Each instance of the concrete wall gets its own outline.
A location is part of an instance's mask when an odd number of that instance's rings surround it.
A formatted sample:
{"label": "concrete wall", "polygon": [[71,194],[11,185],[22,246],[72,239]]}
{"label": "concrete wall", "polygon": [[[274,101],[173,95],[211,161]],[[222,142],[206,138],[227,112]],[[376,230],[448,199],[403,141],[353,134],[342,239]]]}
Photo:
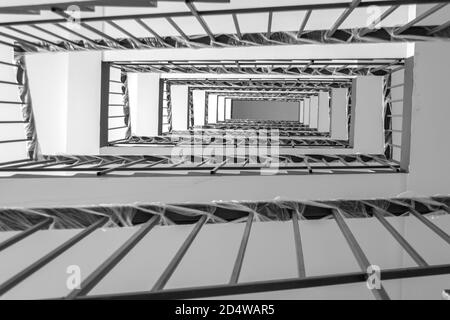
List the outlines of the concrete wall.
{"label": "concrete wall", "polygon": [[305,125],[309,125],[310,121],[310,104],[311,100],[310,98],[306,98],[305,100],[304,98],[304,109],[303,118],[303,122]]}
{"label": "concrete wall", "polygon": [[217,103],[218,99],[217,95],[211,94],[209,94],[208,97],[208,123],[216,123],[217,121]]}
{"label": "concrete wall", "polygon": [[186,130],[188,121],[188,85],[172,85],[171,88],[172,117],[172,126],[173,130]]}
{"label": "concrete wall", "polygon": [[225,100],[225,116],[226,120],[231,119],[232,111],[232,99],[228,98],[226,99]]}
{"label": "concrete wall", "polygon": [[[26,56],[27,68],[35,118],[36,128],[42,153],[46,154],[66,153],[67,125],[68,67],[68,53],[43,53],[41,54],[32,54]],[[45,75],[45,81],[41,78]]]}
{"label": "concrete wall", "polygon": [[204,125],[205,123],[205,91],[199,90],[194,90],[193,93],[193,100],[194,120],[194,125]]}
{"label": "concrete wall", "polygon": [[406,188],[406,174],[353,174],[343,175],[339,174],[331,175],[323,175],[259,176],[232,176],[225,177],[217,176],[197,177],[182,176],[160,177],[86,178],[50,178],[43,180],[38,178],[16,179],[0,179],[0,202],[2,206],[47,206],[67,204],[73,205],[117,203],[127,203],[147,201],[175,202],[225,200],[268,200],[278,197],[290,199],[336,199],[340,198],[351,199],[382,197],[392,197],[404,192]]}
{"label": "concrete wall", "polygon": [[310,123],[309,121],[310,128],[314,128],[317,129],[318,127],[319,106],[318,96],[312,96],[310,99]]}
{"label": "concrete wall", "polygon": [[[370,59],[375,58],[403,58],[407,56],[408,43],[389,43],[383,44],[383,50],[379,50],[379,44],[373,44],[361,43],[359,44],[334,44],[325,46],[320,44],[304,46],[299,51],[299,46],[295,45],[272,46],[269,50],[263,50],[259,47],[243,47],[223,48],[220,50],[208,48],[200,50],[194,49],[163,49],[155,50],[151,49],[129,50],[109,50],[104,52],[104,61],[126,61],[135,60],[139,61],[152,60],[195,60],[258,59],[292,59],[292,57],[299,59],[362,59],[366,58]],[[298,28],[299,21],[301,17],[295,13],[295,25],[294,30]],[[263,25],[267,30],[267,19]],[[259,75],[252,75],[252,78],[257,78]],[[190,74],[191,77],[196,77],[196,74]],[[217,77],[217,74],[211,74],[212,77]],[[230,24],[230,31],[234,27]],[[230,74],[229,77],[235,77],[235,75]],[[204,32],[200,28],[199,33]],[[264,74],[259,77],[266,77]],[[274,76],[279,78],[279,74]],[[292,76],[293,79],[298,76]],[[232,19],[228,22],[232,23]]]}
{"label": "concrete wall", "polygon": [[363,153],[369,153],[382,154],[384,151],[384,131],[383,131],[384,117],[383,78],[374,76],[362,76],[353,80],[352,101],[352,108],[350,141],[356,151]]}
{"label": "concrete wall", "polygon": [[295,120],[299,118],[299,111],[297,102],[290,102],[268,101],[252,101],[234,100],[232,114],[233,119],[248,119],[271,120]]}
{"label": "concrete wall", "polygon": [[30,92],[32,96],[37,132],[42,152],[46,154],[71,153],[98,154],[99,150],[100,96],[100,83],[101,53],[95,52],[82,52],[78,53],[52,53],[32,54],[27,56],[28,75],[30,83]]}
{"label": "concrete wall", "polygon": [[447,70],[450,70],[450,62],[448,58],[450,51],[450,45],[444,41],[436,43],[416,43],[414,63],[411,132],[410,161],[408,184],[408,190],[414,193],[431,195],[438,193],[450,194],[450,151],[448,138],[450,134],[450,127],[448,123],[450,116],[450,94]]}
{"label": "concrete wall", "polygon": [[318,115],[318,131],[321,132],[330,132],[330,98],[328,92],[319,92],[318,101],[319,105],[318,110],[319,114]]}
{"label": "concrete wall", "polygon": [[69,55],[68,70],[67,93],[67,143],[66,152],[70,154],[98,154],[99,150],[99,142],[98,138],[100,129],[99,125],[100,121],[101,62],[101,52],[83,52]]}
{"label": "concrete wall", "polygon": [[219,96],[218,99],[218,103],[217,107],[218,111],[218,121],[224,121],[225,119],[226,108],[225,103],[225,97],[223,96]]}
{"label": "concrete wall", "polygon": [[159,112],[159,84],[160,78],[159,74],[149,73],[128,73],[128,83],[130,107],[132,134],[140,136],[154,136],[158,134]]}
{"label": "concrete wall", "polygon": [[303,100],[300,101],[299,112],[299,120],[302,124],[304,121],[304,117],[305,101]]}
{"label": "concrete wall", "polygon": [[341,140],[347,140],[349,132],[348,131],[348,111],[347,113],[348,99],[347,97],[348,93],[348,89],[344,88],[333,88],[331,91],[331,138]]}

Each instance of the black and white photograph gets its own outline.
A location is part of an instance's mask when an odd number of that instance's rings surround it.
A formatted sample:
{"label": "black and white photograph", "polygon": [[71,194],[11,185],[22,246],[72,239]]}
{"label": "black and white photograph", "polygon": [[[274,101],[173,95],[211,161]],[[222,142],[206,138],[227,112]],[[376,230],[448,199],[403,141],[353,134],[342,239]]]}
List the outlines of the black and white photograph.
{"label": "black and white photograph", "polygon": [[304,303],[321,300],[450,300],[450,0],[0,0],[0,300],[144,300],[165,319],[252,319],[286,318]]}

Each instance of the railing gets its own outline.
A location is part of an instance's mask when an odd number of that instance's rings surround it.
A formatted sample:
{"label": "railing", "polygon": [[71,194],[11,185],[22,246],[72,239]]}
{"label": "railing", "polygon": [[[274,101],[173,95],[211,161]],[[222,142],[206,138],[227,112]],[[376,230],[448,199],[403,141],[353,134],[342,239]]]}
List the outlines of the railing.
{"label": "railing", "polygon": [[[55,208],[5,208],[0,211],[6,218],[0,221],[3,228],[18,232],[0,243],[0,251],[13,249],[38,231],[48,229],[56,223],[61,229],[83,228],[79,232],[67,239],[29,264],[13,273],[0,284],[0,295],[4,295],[48,267],[50,263],[64,255],[70,258],[75,245],[86,245],[90,234],[107,225],[118,228],[139,225],[134,234],[123,240],[111,254],[100,259],[98,266],[86,274],[79,287],[63,293],[65,297],[51,296],[51,298],[80,299],[189,299],[266,292],[332,286],[357,283],[362,285],[367,282],[369,269],[376,261],[371,260],[369,248],[354,232],[351,222],[355,217],[364,226],[368,219],[377,224],[392,240],[394,245],[400,248],[399,253],[413,262],[412,266],[381,269],[377,279],[384,282],[369,291],[376,300],[390,300],[390,290],[386,290],[384,281],[450,274],[450,263],[435,263],[417,247],[418,237],[435,238],[447,249],[450,244],[450,236],[440,225],[432,221],[434,216],[449,215],[450,197],[434,197],[430,198],[407,198],[360,200],[310,201],[217,202],[180,204],[142,203],[131,205],[92,206]],[[198,236],[210,224],[224,224],[229,222],[234,224],[241,223],[243,231],[239,247],[229,264],[228,280],[222,284],[211,285],[202,277],[201,272],[191,272],[191,276],[202,284],[193,284],[189,287],[166,287],[170,280],[188,258],[194,242],[206,241]],[[154,229],[164,226],[159,232],[169,231],[169,224],[191,225],[191,230],[179,243],[163,268],[150,269],[159,271],[150,278],[151,289],[138,292],[130,292],[119,286],[113,294],[94,293],[93,289],[105,281],[114,284],[112,271],[121,263],[131,263],[129,254],[151,235]],[[285,261],[279,261],[279,265],[290,263],[296,273],[288,278],[279,279],[265,278],[260,281],[244,280],[241,271],[252,249],[250,245],[254,230],[261,221],[268,221],[290,223],[290,229],[285,229],[291,236],[292,255]],[[333,267],[330,273],[314,276],[310,274],[311,256],[305,255],[305,235],[301,235],[301,228],[306,226],[298,221],[326,219],[335,229],[344,240],[343,244],[350,254],[345,256],[357,262],[358,270],[344,272]],[[404,230],[396,230],[391,218],[405,215],[421,227],[407,237]],[[17,255],[15,259],[4,262],[6,266],[14,265],[21,257]],[[142,280],[136,278],[142,276],[126,272],[127,279]],[[20,217],[23,224],[8,218],[13,214],[15,218]],[[201,254],[208,256],[212,253],[207,250]],[[51,279],[45,279],[45,283],[53,284]],[[146,254],[153,254],[152,247]],[[37,289],[35,297],[41,297]],[[133,259],[134,268],[137,262]]]}
{"label": "railing", "polygon": [[400,163],[402,155],[403,116],[404,106],[405,67],[402,66],[395,69],[389,74],[385,76],[384,87],[384,112],[385,120],[384,118],[385,156]]}
{"label": "railing", "polygon": [[294,122],[275,121],[271,122],[249,120],[231,121],[226,120],[222,122],[214,123],[202,126],[199,128],[208,129],[225,129],[229,130],[233,129],[240,130],[271,130],[269,129],[278,130],[281,132],[304,132],[313,135],[317,132],[317,128],[310,128],[309,125],[306,125],[298,121]]}
{"label": "railing", "polygon": [[32,115],[27,110],[28,96],[23,87],[24,83],[23,70],[19,60],[15,63],[14,56],[13,45],[4,44],[0,44],[0,140],[0,161],[13,163],[26,160],[35,155],[32,152],[28,153],[28,144],[33,139],[32,134],[26,132],[25,127],[28,126],[33,119]]}
{"label": "railing", "polygon": [[95,173],[92,176],[110,174],[114,172],[142,173],[149,174],[154,173],[167,175],[176,174],[180,171],[186,171],[191,175],[195,173],[200,174],[208,173],[213,174],[219,173],[223,174],[232,171],[245,175],[257,171],[275,174],[324,174],[347,173],[395,173],[400,172],[400,166],[381,155],[368,155],[359,154],[355,155],[313,154],[303,155],[273,154],[269,153],[262,155],[257,152],[252,155],[232,156],[215,154],[211,155],[204,154],[180,155],[174,157],[170,155],[164,156],[157,155],[139,156],[126,155],[122,156],[115,155],[79,156],[48,156],[40,161],[29,161],[16,164],[0,163],[0,172],[4,176],[9,176],[20,173],[35,174],[35,173],[44,174],[69,172],[74,173]]}
{"label": "railing", "polygon": [[[64,26],[65,22],[75,19],[64,12],[64,8],[45,6],[50,9],[59,17],[54,19],[18,21],[0,23],[1,27],[8,27],[0,35],[18,41],[24,50],[31,51],[51,50],[56,51],[66,50],[144,48],[179,48],[188,47],[192,48],[216,46],[232,46],[297,44],[314,43],[358,42],[365,41],[372,43],[390,41],[416,41],[419,36],[421,40],[448,38],[448,21],[429,26],[418,25],[428,17],[443,9],[450,1],[446,0],[402,0],[368,1],[354,0],[350,2],[340,2],[252,8],[229,8],[221,10],[199,10],[191,3],[187,1],[188,10],[175,12],[88,17],[79,19],[80,28],[96,36],[87,36]],[[392,28],[377,27],[379,23],[397,10],[411,4],[433,4],[433,6],[412,20]],[[342,27],[347,18],[358,12],[361,16],[361,8],[388,6],[388,9],[373,20],[370,25],[352,29],[346,29]],[[342,9],[339,16],[330,28],[319,30],[307,30],[306,25],[317,10]],[[268,13],[267,31],[252,33],[241,32],[239,21],[244,14]],[[272,21],[277,13],[296,12],[303,15],[296,30],[271,32]],[[234,25],[234,30],[224,34],[213,34],[204,17],[227,16]],[[199,22],[205,34],[198,36],[188,35],[174,19],[183,17]],[[179,34],[175,36],[161,36],[153,30],[151,22],[157,19],[164,19]],[[146,31],[147,37],[139,37],[118,24],[122,21],[138,25]],[[56,42],[20,29],[24,25],[58,38],[61,42]],[[36,42],[26,40],[11,34],[9,30],[32,36]],[[95,22],[108,22],[108,28],[99,29],[89,24]],[[68,32],[82,40],[72,41],[64,37]],[[116,38],[107,31],[119,32],[121,38]],[[52,26],[52,31],[45,29],[48,25]],[[370,17],[367,10],[366,17]]]}
{"label": "railing", "polygon": [[107,146],[118,141],[125,140],[131,136],[131,131],[130,110],[128,93],[127,76],[122,70],[107,62],[102,62],[102,91],[100,130],[100,147]]}
{"label": "railing", "polygon": [[194,147],[203,146],[209,146],[240,147],[244,146],[257,147],[262,143],[270,146],[274,144],[279,147],[297,148],[301,147],[314,148],[349,148],[349,142],[344,140],[330,139],[329,132],[319,132],[316,128],[312,128],[297,121],[282,121],[231,119],[228,120],[202,126],[197,126],[193,129],[187,130],[180,130],[174,131],[157,136],[132,136],[128,139],[120,140],[109,144],[112,146],[151,145],[156,146],[186,146],[190,145]]}
{"label": "railing", "polygon": [[162,127],[162,133],[167,133],[172,131],[172,111],[171,90],[171,85],[168,81],[163,81],[163,93],[162,97],[159,98],[162,99],[162,118],[159,120],[163,123],[161,125]]}
{"label": "railing", "polygon": [[[133,136],[125,141],[115,143],[113,146],[125,146],[138,145],[143,146],[147,145],[160,146],[184,146],[188,145],[197,146],[236,146],[251,146],[263,141],[269,146],[271,146],[272,138],[276,141],[276,145],[280,147],[299,148],[297,147],[320,148],[349,148],[348,141],[339,140],[313,135],[317,132],[295,132],[291,133],[281,132],[274,137],[269,136],[270,132],[265,133],[254,130],[243,131],[223,130],[200,130],[191,130],[184,132],[175,131],[166,135],[151,137]],[[266,136],[265,138],[260,136]]]}

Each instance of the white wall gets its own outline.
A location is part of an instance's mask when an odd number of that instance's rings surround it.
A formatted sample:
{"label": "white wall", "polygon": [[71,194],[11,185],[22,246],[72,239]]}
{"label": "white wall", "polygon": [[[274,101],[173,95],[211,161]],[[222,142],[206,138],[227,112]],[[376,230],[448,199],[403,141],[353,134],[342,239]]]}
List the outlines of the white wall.
{"label": "white wall", "polygon": [[311,128],[317,129],[318,127],[318,121],[319,109],[319,105],[318,96],[312,96],[310,99],[310,121],[309,123]]}
{"label": "white wall", "polygon": [[327,92],[319,92],[318,101],[319,105],[318,110],[319,114],[318,115],[318,131],[321,132],[330,132],[330,100],[329,93]]}
{"label": "white wall", "polygon": [[[173,176],[159,176],[138,178],[134,177],[80,178],[44,178],[12,179],[8,178],[0,179],[0,200],[2,206],[40,206],[124,203],[159,201],[168,203],[198,201],[227,200],[269,200],[278,197],[289,199],[354,199],[384,197],[393,197],[406,191],[406,174],[325,174],[321,175],[260,176],[209,176],[205,177]],[[123,192],[125,185],[127,192]]]}
{"label": "white wall", "polygon": [[208,123],[216,123],[217,121],[217,95],[211,94],[209,94],[208,97]]}
{"label": "white wall", "polygon": [[450,127],[448,123],[450,116],[450,94],[447,70],[450,70],[450,62],[447,58],[450,54],[450,45],[444,41],[435,43],[416,43],[416,50],[414,60],[414,64],[411,135],[410,160],[410,173],[408,179],[408,189],[412,192],[419,194],[432,195],[438,193],[445,194],[450,192],[450,150],[449,145]]}
{"label": "white wall", "polygon": [[156,73],[128,73],[128,85],[129,91],[130,111],[132,134],[140,136],[155,136],[158,134],[159,112],[159,85],[160,75]]}
{"label": "white wall", "polygon": [[30,91],[33,103],[33,108],[37,133],[42,153],[49,154],[65,153],[67,149],[67,118],[68,74],[69,62],[68,53],[40,53],[26,55],[27,69],[30,86]]}
{"label": "white wall", "polygon": [[225,100],[225,116],[226,120],[231,119],[232,117],[232,99],[228,98],[226,99]]}
{"label": "white wall", "polygon": [[171,95],[172,117],[172,126],[173,130],[186,130],[188,125],[188,85],[171,85]]}
{"label": "white wall", "polygon": [[201,90],[194,90],[192,94],[193,94],[193,100],[194,120],[194,125],[204,125],[205,123],[205,98],[206,92]]}
{"label": "white wall", "polygon": [[101,52],[78,52],[76,53],[44,53],[27,55],[28,76],[30,83],[30,91],[33,102],[33,109],[35,116],[37,133],[42,152],[48,154],[68,153],[75,154],[98,154],[99,150],[100,97],[101,57]]}
{"label": "white wall", "polygon": [[295,120],[299,118],[298,102],[265,101],[256,101],[234,100],[233,105],[232,115],[233,119],[248,119],[271,120]]}
{"label": "white wall", "polygon": [[68,57],[67,102],[67,121],[66,152],[70,154],[98,154],[99,150],[100,113],[101,81],[101,52],[81,52],[74,54],[69,54]]}
{"label": "white wall", "polygon": [[347,109],[348,103],[348,89],[344,88],[333,88],[331,92],[331,139],[346,140],[348,139],[348,113]]}
{"label": "white wall", "polygon": [[366,153],[383,154],[384,150],[384,132],[383,128],[384,122],[384,116],[383,77],[371,76],[360,76],[353,80],[352,101],[351,133],[350,138],[355,150],[362,153]]}
{"label": "white wall", "polygon": [[[136,60],[140,61],[153,60],[217,60],[228,59],[232,60],[239,59],[292,59],[293,56],[297,59],[343,59],[402,58],[407,57],[408,43],[389,43],[383,44],[383,50],[379,50],[379,44],[363,44],[348,44],[314,45],[302,46],[300,51],[299,46],[295,45],[271,46],[269,50],[263,50],[259,47],[244,47],[222,48],[219,50],[213,48],[197,49],[160,49],[156,50],[152,49],[128,50],[109,50],[104,52],[104,57],[105,61],[125,61]],[[297,30],[300,17],[296,14],[296,28]]]}
{"label": "white wall", "polygon": [[305,101],[303,100],[300,101],[299,112],[299,121],[302,123],[304,123],[304,117]]}
{"label": "white wall", "polygon": [[310,121],[310,105],[311,99],[309,98],[305,98],[304,101],[304,109],[303,118],[303,122],[305,125],[309,125]]}
{"label": "white wall", "polygon": [[218,121],[224,121],[225,119],[226,106],[225,105],[225,97],[223,96],[219,96],[218,99]]}

